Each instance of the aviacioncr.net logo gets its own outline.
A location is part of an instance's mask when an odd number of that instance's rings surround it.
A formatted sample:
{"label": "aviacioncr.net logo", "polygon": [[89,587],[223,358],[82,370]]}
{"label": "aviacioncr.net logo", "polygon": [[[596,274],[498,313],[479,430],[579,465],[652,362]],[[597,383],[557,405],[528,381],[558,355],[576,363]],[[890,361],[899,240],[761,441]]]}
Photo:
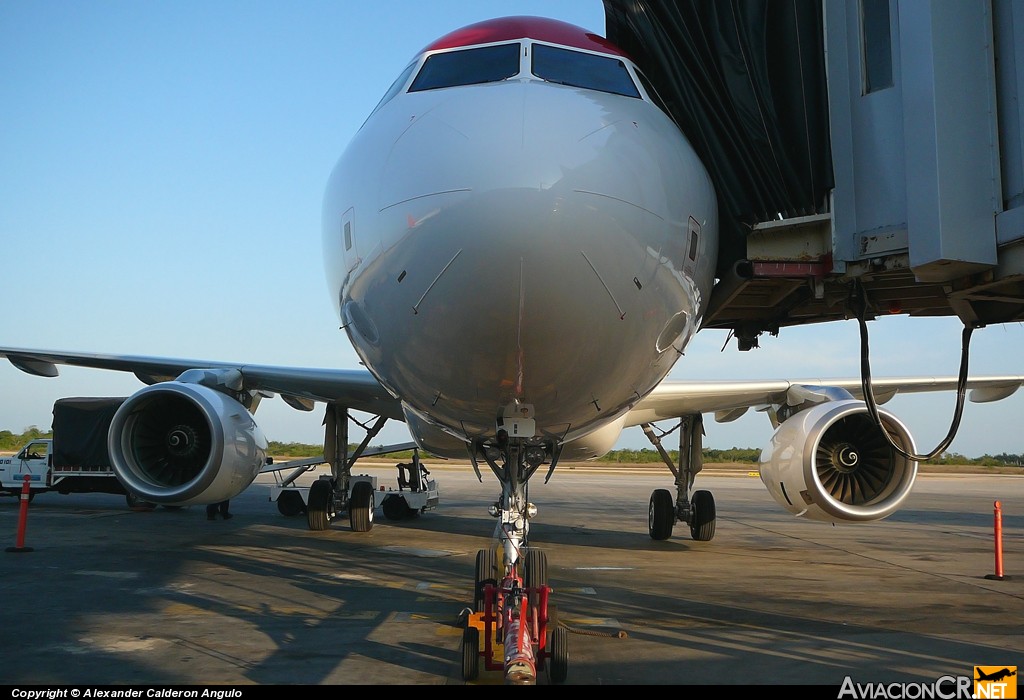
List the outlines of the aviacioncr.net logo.
{"label": "aviacioncr.net logo", "polygon": [[857,683],[850,676],[845,677],[838,695],[839,700],[846,698],[854,700],[971,700],[973,696],[972,678],[967,676],[943,676],[930,683]]}

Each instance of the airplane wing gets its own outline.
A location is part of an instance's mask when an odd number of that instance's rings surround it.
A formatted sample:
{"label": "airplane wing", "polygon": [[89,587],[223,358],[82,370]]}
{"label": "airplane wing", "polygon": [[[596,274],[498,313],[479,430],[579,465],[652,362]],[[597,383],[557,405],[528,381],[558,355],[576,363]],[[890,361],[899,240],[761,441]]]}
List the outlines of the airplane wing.
{"label": "airplane wing", "polygon": [[[148,356],[118,355],[0,347],[0,355],[25,372],[44,377],[58,376],[57,364],[130,372],[147,384],[171,380],[190,369],[237,369],[242,375],[245,389],[275,393],[295,408],[310,410],[314,401],[343,403],[351,408],[398,420],[405,420],[400,404],[368,371],[287,367]],[[835,387],[847,390],[856,398],[863,399],[861,381],[858,377],[828,379],[712,381],[664,381],[628,413],[625,423],[627,427],[698,413],[714,413],[718,423],[737,419],[749,409],[798,403],[817,387]],[[949,391],[957,389],[957,377],[872,378],[872,385],[876,403],[884,404],[898,393]],[[968,381],[971,401],[978,403],[1005,399],[1024,384],[1024,375],[972,377]]]}
{"label": "airplane wing", "polygon": [[316,369],[143,356],[79,353],[0,347],[0,357],[5,357],[16,367],[30,374],[46,377],[58,376],[57,364],[130,372],[149,385],[174,379],[189,370],[199,369],[236,370],[241,373],[244,390],[279,394],[290,406],[302,410],[312,410],[314,402],[339,402],[350,408],[404,421],[404,415],[399,401],[389,394],[369,371],[359,370]]}
{"label": "airplane wing", "polygon": [[[625,426],[632,426],[699,413],[714,413],[717,422],[727,422],[737,419],[750,408],[765,408],[784,405],[797,405],[825,387],[835,387],[847,390],[855,398],[864,400],[860,378],[831,379],[724,381],[669,381],[661,383],[654,391],[634,406],[626,417]],[[901,378],[873,378],[871,384],[876,404],[883,404],[899,393],[913,393],[957,390],[958,377],[905,377]],[[1007,375],[968,378],[969,400],[978,403],[1000,400],[1013,394],[1024,382],[1024,376]]]}

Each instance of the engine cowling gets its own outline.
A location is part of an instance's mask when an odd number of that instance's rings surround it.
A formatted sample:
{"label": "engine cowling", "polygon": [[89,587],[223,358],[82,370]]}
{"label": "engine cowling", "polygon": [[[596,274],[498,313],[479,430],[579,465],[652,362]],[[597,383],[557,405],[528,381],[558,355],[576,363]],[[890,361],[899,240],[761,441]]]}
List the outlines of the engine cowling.
{"label": "engine cowling", "polygon": [[621,434],[625,421],[625,415],[618,419],[584,436],[565,443],[561,453],[560,459],[566,461],[588,460],[598,458],[606,454],[613,449]]}
{"label": "engine cowling", "polygon": [[[777,502],[793,514],[815,520],[842,523],[875,521],[889,516],[899,508],[909,493],[916,479],[918,463],[896,452],[870,416],[864,402],[850,399],[823,403],[797,413],[783,422],[761,454],[760,467],[761,479]],[[897,445],[907,454],[916,454],[913,439],[906,427],[894,415],[879,409],[880,420]]]}
{"label": "engine cowling", "polygon": [[124,487],[145,501],[169,505],[186,505],[219,502],[236,496],[252,483],[266,462],[268,443],[249,411],[231,396],[202,385],[173,381],[146,387],[127,399],[115,414],[108,435],[108,447],[114,471]]}

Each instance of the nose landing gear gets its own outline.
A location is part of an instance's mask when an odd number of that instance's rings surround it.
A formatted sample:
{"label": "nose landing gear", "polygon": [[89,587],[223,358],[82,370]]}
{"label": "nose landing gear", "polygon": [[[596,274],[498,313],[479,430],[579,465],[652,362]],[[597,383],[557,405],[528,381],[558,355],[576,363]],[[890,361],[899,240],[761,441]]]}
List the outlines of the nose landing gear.
{"label": "nose landing gear", "polygon": [[546,672],[550,684],[562,684],[567,676],[569,658],[567,629],[558,625],[556,608],[548,603],[552,589],[546,583],[547,557],[542,550],[530,549],[527,554],[524,570],[520,575],[518,565],[513,565],[498,582],[493,579],[495,550],[479,550],[477,557],[476,589],[479,593],[475,611],[468,616],[462,642],[463,680],[471,681],[478,679],[481,663],[486,671],[502,671],[505,685],[536,685],[539,673]]}
{"label": "nose landing gear", "polygon": [[474,588],[474,609],[467,617],[462,644],[463,678],[470,682],[478,677],[481,666],[488,671],[501,671],[506,685],[536,685],[539,673],[546,672],[550,683],[559,684],[565,681],[568,668],[568,637],[566,628],[558,626],[556,609],[548,603],[552,590],[547,582],[547,559],[544,551],[528,545],[529,520],[536,515],[536,507],[527,500],[527,481],[546,460],[557,463],[551,444],[510,437],[500,430],[495,444],[476,444],[474,456],[485,460],[501,483],[501,496],[488,510],[498,520],[495,530],[495,547],[477,552]]}

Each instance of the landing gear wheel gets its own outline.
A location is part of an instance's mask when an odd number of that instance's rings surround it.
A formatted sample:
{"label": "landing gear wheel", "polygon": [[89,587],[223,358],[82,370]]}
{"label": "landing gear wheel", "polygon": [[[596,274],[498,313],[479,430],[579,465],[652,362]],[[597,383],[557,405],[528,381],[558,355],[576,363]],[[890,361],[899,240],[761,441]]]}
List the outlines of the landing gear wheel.
{"label": "landing gear wheel", "polygon": [[711,492],[704,490],[694,492],[691,503],[692,507],[692,519],[690,525],[691,535],[694,540],[701,541],[710,541],[715,534],[716,518],[716,508],[714,498]]}
{"label": "landing gear wheel", "polygon": [[474,591],[474,611],[482,612],[485,606],[484,589],[487,584],[497,585],[498,573],[496,567],[495,549],[482,549],[477,552]]}
{"label": "landing gear wheel", "polygon": [[390,520],[400,520],[412,517],[413,513],[405,500],[402,496],[394,495],[388,495],[383,499],[382,506],[382,511],[385,517]]}
{"label": "landing gear wheel", "polygon": [[329,528],[332,521],[336,515],[333,504],[334,498],[333,487],[330,481],[325,479],[319,479],[311,484],[308,495],[307,512],[308,525],[310,530],[325,530]]}
{"label": "landing gear wheel", "polygon": [[279,495],[277,501],[277,508],[282,515],[291,517],[301,514],[305,509],[305,505],[299,492],[295,491],[282,491]]}
{"label": "landing gear wheel", "polygon": [[[527,552],[524,574],[524,585],[527,589],[538,588],[547,585],[547,565],[546,552],[530,547]],[[529,595],[530,606],[535,606],[539,605],[540,598],[538,593],[532,591]]]}
{"label": "landing gear wheel", "polygon": [[671,492],[665,489],[657,489],[652,494],[649,506],[649,533],[651,538],[657,540],[665,540],[671,537],[675,519],[675,511],[674,502]]}
{"label": "landing gear wheel", "polygon": [[546,552],[542,550],[531,548],[527,552],[524,576],[524,583],[526,587],[538,587],[547,585],[547,565]]}
{"label": "landing gear wheel", "polygon": [[566,680],[569,660],[568,641],[568,631],[566,627],[555,626],[551,633],[550,646],[551,657],[548,661],[548,676],[550,684],[562,684]]}
{"label": "landing gear wheel", "polygon": [[352,530],[356,532],[366,532],[372,529],[373,523],[374,501],[374,490],[370,482],[360,481],[353,485],[349,504],[350,524]]}
{"label": "landing gear wheel", "polygon": [[463,629],[462,648],[462,671],[463,679],[467,681],[475,680],[478,676],[479,668],[479,629],[470,626]]}

